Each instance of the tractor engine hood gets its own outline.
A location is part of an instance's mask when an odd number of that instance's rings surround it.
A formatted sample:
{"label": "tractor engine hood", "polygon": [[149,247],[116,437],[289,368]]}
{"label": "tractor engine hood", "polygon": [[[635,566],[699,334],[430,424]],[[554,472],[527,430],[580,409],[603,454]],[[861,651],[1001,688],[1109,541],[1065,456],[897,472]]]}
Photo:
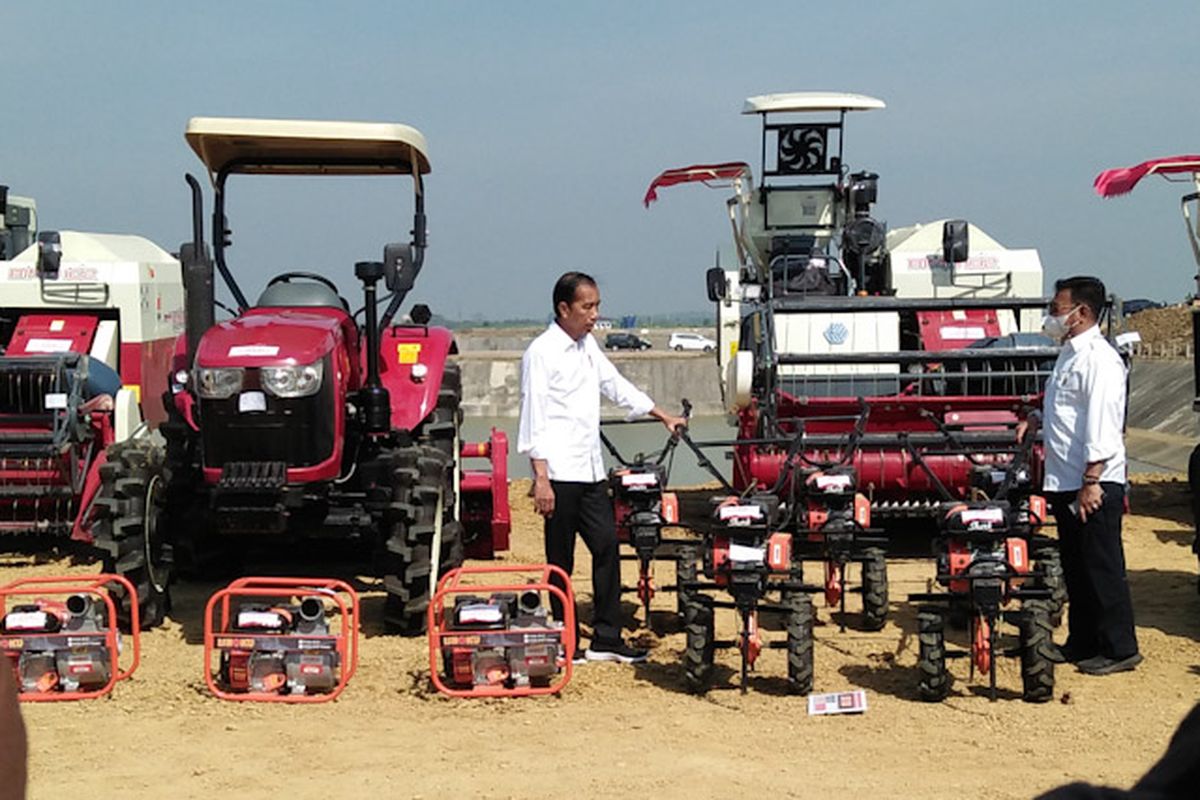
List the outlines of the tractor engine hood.
{"label": "tractor engine hood", "polygon": [[272,308],[268,309],[251,309],[239,318],[219,323],[204,333],[197,350],[196,364],[205,367],[255,367],[310,364],[330,353],[344,340],[346,315]]}

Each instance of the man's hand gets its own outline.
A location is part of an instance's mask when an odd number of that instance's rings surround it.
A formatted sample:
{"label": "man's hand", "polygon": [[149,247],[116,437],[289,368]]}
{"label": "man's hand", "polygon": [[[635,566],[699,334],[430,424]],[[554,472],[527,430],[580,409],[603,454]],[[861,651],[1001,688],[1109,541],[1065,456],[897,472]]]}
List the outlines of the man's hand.
{"label": "man's hand", "polygon": [[687,418],[665,414],[660,419],[666,428],[673,434],[677,434],[682,429],[687,427]]}
{"label": "man's hand", "polygon": [[1088,515],[1096,513],[1101,507],[1103,503],[1103,490],[1099,484],[1085,484],[1077,493],[1078,515],[1081,522],[1086,522]]}
{"label": "man's hand", "polygon": [[1031,435],[1035,435],[1038,429],[1037,417],[1031,416],[1026,419],[1019,421],[1015,429],[1016,440],[1018,444],[1023,444],[1027,436]]}
{"label": "man's hand", "polygon": [[544,517],[549,517],[553,515],[555,504],[555,497],[554,492],[548,477],[543,474],[534,478],[534,502],[535,510]]}

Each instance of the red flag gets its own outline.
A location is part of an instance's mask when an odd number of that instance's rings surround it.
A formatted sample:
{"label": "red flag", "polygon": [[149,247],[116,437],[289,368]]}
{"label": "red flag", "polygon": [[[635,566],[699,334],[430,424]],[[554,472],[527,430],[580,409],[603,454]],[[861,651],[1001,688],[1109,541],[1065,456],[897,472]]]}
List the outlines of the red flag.
{"label": "red flag", "polygon": [[1102,197],[1112,197],[1127,193],[1143,178],[1150,174],[1191,173],[1200,172],[1200,155],[1181,155],[1155,159],[1133,166],[1106,170],[1098,175],[1094,182],[1095,191]]}

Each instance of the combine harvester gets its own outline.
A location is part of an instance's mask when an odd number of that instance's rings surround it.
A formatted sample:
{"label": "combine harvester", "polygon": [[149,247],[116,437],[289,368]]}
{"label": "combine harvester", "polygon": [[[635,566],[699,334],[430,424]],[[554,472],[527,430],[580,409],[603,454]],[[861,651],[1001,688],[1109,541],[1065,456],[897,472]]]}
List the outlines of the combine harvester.
{"label": "combine harvester", "polygon": [[[891,230],[871,215],[879,191],[877,174],[850,170],[842,156],[846,114],[884,108],[879,99],[854,94],[795,93],[751,97],[742,111],[762,119],[760,185],[746,163],[733,162],[668,170],[653,180],[644,200],[648,206],[662,187],[691,182],[733,186],[734,193],[727,203],[739,269],[711,268],[705,277],[709,299],[716,303],[723,398],[738,427],[737,441],[695,444],[734,448],[733,493],[746,498],[772,494],[779,499],[774,531],[788,531],[796,569],[805,561],[823,561],[826,602],[845,611],[847,568],[861,564],[862,627],[876,631],[885,625],[889,604],[885,547],[896,533],[915,524],[931,539],[949,506],[967,501],[977,504],[1003,497],[1004,513],[1027,518],[1031,488],[1041,484],[1041,448],[1036,445],[1016,477],[1007,468],[1018,454],[1015,426],[1040,405],[1042,386],[1059,349],[1036,332],[1044,306],[1042,267],[1036,250],[1010,250],[960,219]],[[1032,572],[1022,573],[1025,587],[1062,596],[1057,548],[1038,539]],[[753,617],[742,623],[742,656],[758,651]],[[707,577],[729,554],[721,551],[705,558]],[[762,547],[739,549],[740,558],[768,558]],[[689,629],[689,650],[712,651]],[[711,620],[711,611],[696,609],[690,618]],[[688,602],[713,603],[697,591]]]}
{"label": "combine harvester", "polygon": [[[175,354],[164,434],[170,471],[163,499],[176,549],[194,570],[230,562],[255,544],[281,556],[303,540],[323,537],[360,543],[386,587],[385,619],[391,629],[414,634],[422,631],[436,578],[471,556],[487,557],[508,546],[507,441],[497,430],[486,443],[461,443],[461,376],[448,360],[457,348],[449,330],[429,325],[430,310],[421,304],[410,309],[410,322],[398,323],[395,316],[424,263],[426,232],[424,177],[431,170],[424,137],[415,128],[397,124],[214,118],[193,118],[185,138],[206,167],[213,186],[213,261],[204,245],[201,185],[192,175],[193,240],[181,249],[187,293],[187,330]],[[363,287],[362,307],[354,312],[330,279],[310,272],[286,272],[272,277],[255,304],[248,301],[225,260],[231,232],[226,227],[227,180],[234,175],[285,176],[376,176],[412,179],[414,202],[411,242],[385,245],[382,261],[359,261],[352,269]],[[215,322],[214,263],[236,306],[234,319]],[[490,470],[462,470],[462,456],[489,458]]]}
{"label": "combine harvester", "polygon": [[[0,484],[0,551],[30,541],[94,545],[102,555],[105,571],[126,578],[135,588],[143,627],[157,625],[167,611],[171,553],[157,527],[164,468],[164,445],[149,429],[165,417],[160,403],[176,340],[183,328],[183,294],[179,263],[163,249],[140,237],[66,231],[37,233],[33,201],[12,197],[0,186],[0,200],[20,203],[5,207],[4,247],[25,247],[8,261],[0,261]],[[123,626],[131,624],[130,596],[118,581],[112,593]]]}

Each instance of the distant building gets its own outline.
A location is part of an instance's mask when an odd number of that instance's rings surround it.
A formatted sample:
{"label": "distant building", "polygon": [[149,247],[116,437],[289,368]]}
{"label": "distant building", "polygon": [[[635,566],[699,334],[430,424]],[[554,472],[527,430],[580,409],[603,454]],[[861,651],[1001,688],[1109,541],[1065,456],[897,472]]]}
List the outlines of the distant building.
{"label": "distant building", "polygon": [[601,318],[596,321],[593,329],[600,330],[611,330],[614,326],[614,321],[611,319],[605,318]]}

